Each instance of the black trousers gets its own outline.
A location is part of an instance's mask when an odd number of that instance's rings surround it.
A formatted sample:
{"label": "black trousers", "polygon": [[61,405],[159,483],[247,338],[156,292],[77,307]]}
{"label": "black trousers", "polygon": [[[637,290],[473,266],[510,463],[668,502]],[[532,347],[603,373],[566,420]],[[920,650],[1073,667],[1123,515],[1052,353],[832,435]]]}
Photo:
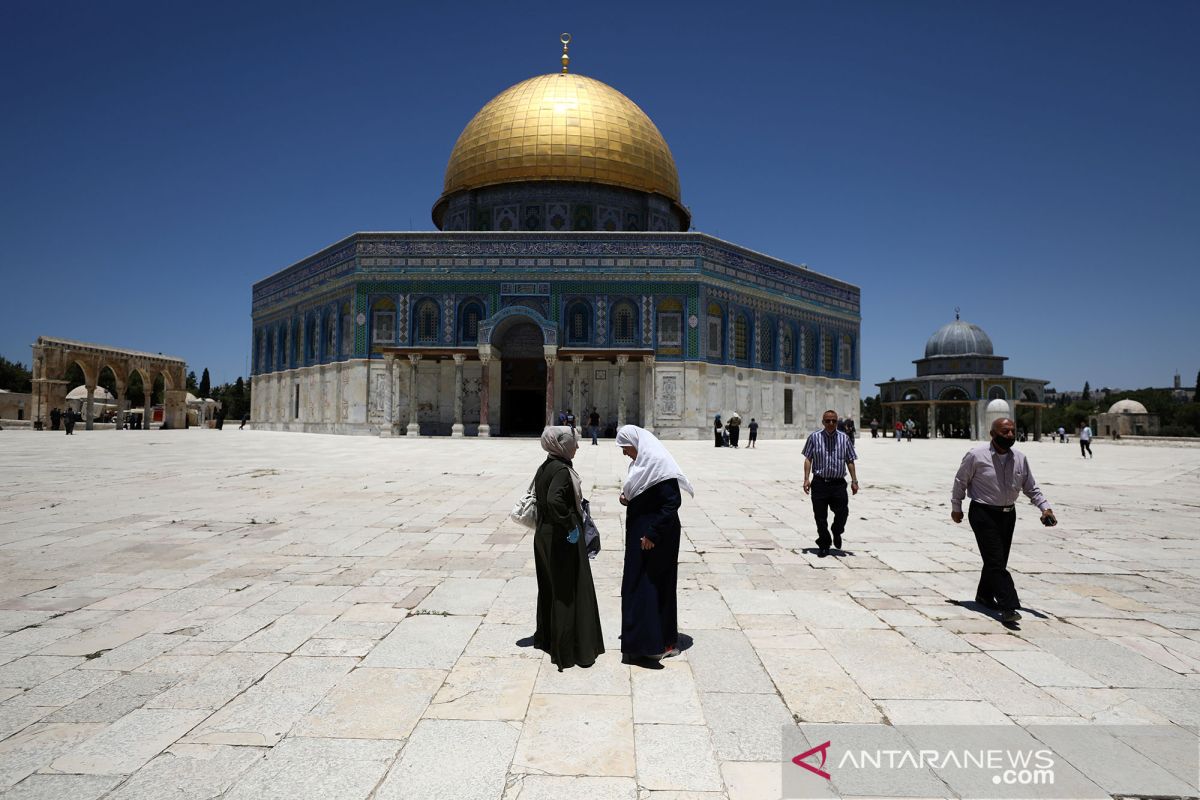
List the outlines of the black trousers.
{"label": "black trousers", "polygon": [[1081,450],[1081,455],[1084,457],[1091,455],[1090,440],[1086,440],[1081,438],[1079,442]]}
{"label": "black trousers", "polygon": [[993,604],[1001,610],[1014,610],[1020,607],[1020,601],[1012,578],[1007,568],[1016,518],[1015,508],[1006,511],[972,501],[968,514],[968,519],[975,536],[983,563],[975,599],[988,604]]}
{"label": "black trousers", "polygon": [[845,478],[831,479],[814,476],[810,488],[814,517],[818,532],[817,547],[828,548],[832,542],[828,525],[828,510],[832,508],[834,515],[832,533],[840,538],[845,528],[845,524],[848,517],[848,501],[847,484]]}

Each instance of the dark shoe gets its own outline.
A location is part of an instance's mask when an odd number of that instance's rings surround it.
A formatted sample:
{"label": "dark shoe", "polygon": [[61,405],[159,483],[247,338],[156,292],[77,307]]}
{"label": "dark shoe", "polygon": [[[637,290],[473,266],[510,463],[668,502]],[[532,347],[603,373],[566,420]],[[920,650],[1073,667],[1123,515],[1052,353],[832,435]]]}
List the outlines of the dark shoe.
{"label": "dark shoe", "polygon": [[820,547],[818,550],[818,557],[823,558],[827,557],[830,551],[828,547]]}
{"label": "dark shoe", "polygon": [[995,601],[982,598],[977,596],[974,601],[976,603],[992,610],[999,610],[999,605]]}
{"label": "dark shoe", "polygon": [[833,534],[833,545],[834,549],[841,550],[842,548],[842,540],[840,534]]}
{"label": "dark shoe", "polygon": [[1014,623],[1022,619],[1022,615],[1014,609],[1005,611],[1002,613],[1000,618],[1003,623]]}

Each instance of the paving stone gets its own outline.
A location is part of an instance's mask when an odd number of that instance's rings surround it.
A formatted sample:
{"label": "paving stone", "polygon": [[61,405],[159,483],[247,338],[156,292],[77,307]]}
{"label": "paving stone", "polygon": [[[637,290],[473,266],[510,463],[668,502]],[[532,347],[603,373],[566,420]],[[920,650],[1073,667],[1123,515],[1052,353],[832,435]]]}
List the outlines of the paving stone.
{"label": "paving stone", "polygon": [[1182,676],[1116,643],[1102,640],[1045,640],[1039,643],[1042,649],[1060,658],[1063,662],[1099,679],[1103,685],[1114,687],[1145,688],[1183,688],[1189,685]]}
{"label": "paving stone", "polygon": [[480,623],[480,617],[419,615],[409,617],[397,625],[395,629],[377,645],[361,664],[365,667],[428,669],[451,669]]}
{"label": "paving stone", "polygon": [[721,773],[728,792],[728,800],[764,800],[764,798],[783,798],[783,790],[782,780],[783,772],[780,762],[722,762]]}
{"label": "paving stone", "polygon": [[885,628],[888,626],[876,614],[862,606],[849,597],[828,592],[806,591],[782,591],[777,594],[786,603],[801,624],[812,630],[823,629],[855,629]]}
{"label": "paving stone", "polygon": [[222,800],[365,800],[377,786],[400,749],[401,743],[393,740],[382,741],[338,739],[287,738],[271,749],[265,759],[258,762],[239,778]]}
{"label": "paving stone", "polygon": [[151,611],[129,611],[110,621],[76,635],[59,640],[43,648],[38,654],[53,656],[83,656],[102,651],[114,649],[143,635],[151,632],[160,625],[179,617],[175,612]]}
{"label": "paving stone", "polygon": [[156,708],[203,709],[216,710],[238,695],[282,661],[286,656],[276,653],[225,653],[215,657],[206,669],[189,674],[147,703],[148,707]]}
{"label": "paving stone", "polygon": [[278,618],[270,625],[230,648],[230,652],[266,652],[291,653],[327,624],[335,619],[335,615],[315,614],[317,615],[290,614]]}
{"label": "paving stone", "polygon": [[[699,791],[719,791],[724,788],[708,731],[704,726],[644,724],[634,726],[636,749],[637,780],[639,785],[648,789]],[[778,750],[778,736],[776,736],[776,755]]]}
{"label": "paving stone", "polygon": [[704,725],[704,718],[690,665],[685,661],[677,659],[667,659],[662,670],[649,670],[639,669],[631,671],[633,694],[634,723],[656,723],[676,725]]}
{"label": "paving stone", "polygon": [[498,579],[477,579],[448,578],[440,584],[416,607],[416,611],[439,612],[464,616],[481,616],[486,614],[506,582]]}
{"label": "paving stone", "polygon": [[80,669],[89,670],[132,671],[142,666],[152,659],[186,642],[189,637],[183,636],[176,636],[154,633],[148,633],[106,652],[98,658],[91,659],[80,665]]}
{"label": "paving stone", "polygon": [[84,671],[77,668],[62,673],[15,697],[10,701],[9,705],[60,707],[68,705],[121,676],[121,672]]}
{"label": "paving stone", "polygon": [[122,777],[82,775],[51,775],[35,774],[28,777],[12,788],[0,795],[5,800],[74,800],[97,800],[122,781]]}
{"label": "paving stone", "polygon": [[60,773],[106,775],[127,775],[138,769],[204,719],[206,712],[189,710],[163,709],[140,709],[130,713],[51,763],[50,768]]}
{"label": "paving stone", "polygon": [[761,653],[764,664],[788,708],[804,722],[875,723],[882,721],[882,714],[871,698],[866,695],[834,659],[824,650],[811,651],[799,650],[768,650]]}
{"label": "paving stone", "polygon": [[349,658],[316,658],[293,656],[280,663],[259,682],[233,700],[207,719],[189,737],[193,743],[269,746],[276,743],[336,685],[341,678],[353,668],[357,660]]}
{"label": "paving stone", "polygon": [[15,705],[9,703],[0,706],[0,742],[56,710],[52,707]]}
{"label": "paving stone", "polygon": [[1106,685],[1093,676],[1071,666],[1049,652],[1039,651],[992,651],[988,655],[1003,664],[1035,685],[1043,687],[1051,686],[1104,688]]}
{"label": "paving stone", "polygon": [[700,696],[705,719],[711,734],[717,757],[723,761],[762,761],[778,759],[780,750],[780,732],[783,726],[794,723],[792,715],[776,695],[727,694],[702,692]]}
{"label": "paving stone", "polygon": [[970,687],[983,700],[989,702],[1005,714],[1013,716],[1075,716],[1074,711],[1043,690],[1025,680],[1002,664],[984,653],[964,654],[948,653],[939,656],[939,660],[954,674]]}
{"label": "paving stone", "polygon": [[529,775],[518,775],[511,779],[502,800],[561,800],[566,797],[575,800],[638,800],[638,786],[635,780],[630,778],[569,777]]}
{"label": "paving stone", "polygon": [[533,694],[512,765],[512,771],[562,775],[619,776],[633,777],[635,773],[632,709],[630,697],[604,696],[539,695]]}
{"label": "paving stone", "polygon": [[49,764],[54,758],[71,749],[105,727],[103,724],[49,724],[39,723],[31,725],[0,743],[0,790],[17,783],[31,774]]}
{"label": "paving stone", "polygon": [[20,658],[0,667],[0,686],[15,688],[32,688],[82,663],[84,659],[73,657],[31,655]]}
{"label": "paving stone", "polygon": [[267,752],[263,748],[176,744],[156,757],[135,774],[106,800],[208,800],[219,797],[249,768],[263,759]]}
{"label": "paving stone", "polygon": [[880,707],[892,725],[1005,725],[1012,724],[1010,719],[996,707],[988,702],[976,700],[915,700],[896,699],[879,701]]}
{"label": "paving stone", "polygon": [[360,739],[403,739],[407,737],[446,678],[446,673],[440,670],[362,669],[354,670],[344,677],[296,727],[294,735],[306,737],[351,738]]}
{"label": "paving stone", "polygon": [[[539,663],[528,659],[518,658],[479,658],[463,656],[457,663],[432,701],[425,715],[430,718],[473,720],[523,720],[538,675]],[[549,661],[542,661],[543,668]]]}
{"label": "paving stone", "polygon": [[[499,800],[504,792],[506,775],[516,747],[519,733],[517,724],[496,721],[430,720],[422,720],[410,738],[398,763],[391,769],[375,795],[378,800]],[[429,765],[435,763],[438,769],[430,769]]]}
{"label": "paving stone", "polygon": [[595,694],[628,695],[630,691],[630,668],[621,663],[619,653],[607,652],[597,658],[592,667],[586,668],[574,667],[560,671],[547,657],[540,662],[540,670],[535,691],[544,694]]}
{"label": "paving stone", "polygon": [[702,633],[698,632],[691,648],[686,651],[687,660],[691,666],[697,687],[702,692],[774,693],[775,689],[755,652],[741,631],[709,630]]}
{"label": "paving stone", "polygon": [[114,722],[146,704],[148,700],[161,693],[174,682],[174,677],[149,674],[128,674],[103,685],[87,695],[46,717],[47,722],[93,723]]}

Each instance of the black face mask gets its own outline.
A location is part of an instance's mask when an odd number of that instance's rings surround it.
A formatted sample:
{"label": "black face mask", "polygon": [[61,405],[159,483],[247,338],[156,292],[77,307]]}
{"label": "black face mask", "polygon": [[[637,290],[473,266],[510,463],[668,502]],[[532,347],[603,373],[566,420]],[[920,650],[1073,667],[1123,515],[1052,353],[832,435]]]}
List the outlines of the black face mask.
{"label": "black face mask", "polygon": [[1012,448],[1016,441],[1016,437],[1008,437],[996,434],[992,435],[992,440],[997,450],[1006,451]]}

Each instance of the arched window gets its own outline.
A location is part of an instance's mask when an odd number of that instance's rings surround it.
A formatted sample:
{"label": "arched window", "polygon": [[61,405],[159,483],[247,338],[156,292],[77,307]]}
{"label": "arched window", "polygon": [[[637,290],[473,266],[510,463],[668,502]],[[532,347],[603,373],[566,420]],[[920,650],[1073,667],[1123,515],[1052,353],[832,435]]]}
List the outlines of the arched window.
{"label": "arched window", "polygon": [[631,345],[636,343],[637,337],[637,319],[633,305],[627,302],[622,302],[616,306],[612,314],[613,340],[615,344],[624,345]]}
{"label": "arched window", "polygon": [[315,312],[308,315],[306,322],[305,342],[306,346],[306,361],[311,362],[316,361],[318,353],[317,324],[317,316]]}
{"label": "arched window", "polygon": [[255,331],[255,344],[254,349],[252,371],[256,373],[261,372],[263,341],[263,335],[261,331]]}
{"label": "arched window", "polygon": [[756,327],[756,340],[757,360],[764,369],[774,369],[774,349],[777,326],[771,319],[763,318]]}
{"label": "arched window", "polygon": [[794,370],[794,359],[795,355],[794,351],[793,334],[790,326],[785,325],[782,332],[781,341],[781,368],[787,371]]}
{"label": "arched window", "polygon": [[415,338],[419,344],[436,344],[438,340],[439,314],[438,304],[433,299],[424,299],[417,304],[415,317],[417,329]]}
{"label": "arched window", "polygon": [[658,333],[658,346],[668,348],[680,348],[682,344],[682,303],[677,299],[669,298],[661,301],[658,305],[657,321]]}
{"label": "arched window", "polygon": [[372,333],[371,342],[379,344],[393,344],[395,340],[395,305],[390,299],[380,299],[373,305],[371,317]]}
{"label": "arched window", "polygon": [[839,365],[841,374],[846,375],[851,374],[853,366],[853,349],[851,337],[844,334],[840,336],[840,344]]}
{"label": "arched window", "polygon": [[484,316],[483,307],[478,301],[467,301],[459,309],[459,330],[460,342],[466,344],[474,344],[478,342],[480,322]]}
{"label": "arched window", "polygon": [[722,308],[717,303],[709,303],[707,310],[707,354],[709,358],[722,359],[724,350],[723,343],[724,332]]}
{"label": "arched window", "polygon": [[834,371],[834,338],[829,332],[823,331],[820,336],[822,356],[821,363],[821,371],[826,374],[832,374]]}
{"label": "arched window", "polygon": [[999,399],[1006,400],[1007,398],[1005,390],[1002,386],[994,385],[988,389],[988,400],[992,400]]}
{"label": "arched window", "polygon": [[566,340],[568,344],[579,345],[588,344],[591,339],[592,319],[590,305],[583,301],[574,301],[567,308],[567,321]]}
{"label": "arched window", "polygon": [[266,337],[265,354],[264,367],[263,371],[268,373],[273,371],[273,359],[275,343],[275,334],[273,330],[268,330]]}
{"label": "arched window", "polygon": [[743,361],[748,359],[749,354],[748,347],[748,323],[745,314],[739,312],[735,318],[734,323],[733,340],[734,359]]}
{"label": "arched window", "polygon": [[341,338],[339,351],[341,356],[348,356],[354,343],[354,320],[350,304],[346,303],[342,305],[341,316]]}
{"label": "arched window", "polygon": [[337,315],[335,309],[328,309],[325,315],[325,344],[323,352],[324,360],[328,361],[333,359],[336,354],[336,341]]}
{"label": "arched window", "polygon": [[300,322],[294,319],[289,330],[290,367],[294,368],[300,366]]}

